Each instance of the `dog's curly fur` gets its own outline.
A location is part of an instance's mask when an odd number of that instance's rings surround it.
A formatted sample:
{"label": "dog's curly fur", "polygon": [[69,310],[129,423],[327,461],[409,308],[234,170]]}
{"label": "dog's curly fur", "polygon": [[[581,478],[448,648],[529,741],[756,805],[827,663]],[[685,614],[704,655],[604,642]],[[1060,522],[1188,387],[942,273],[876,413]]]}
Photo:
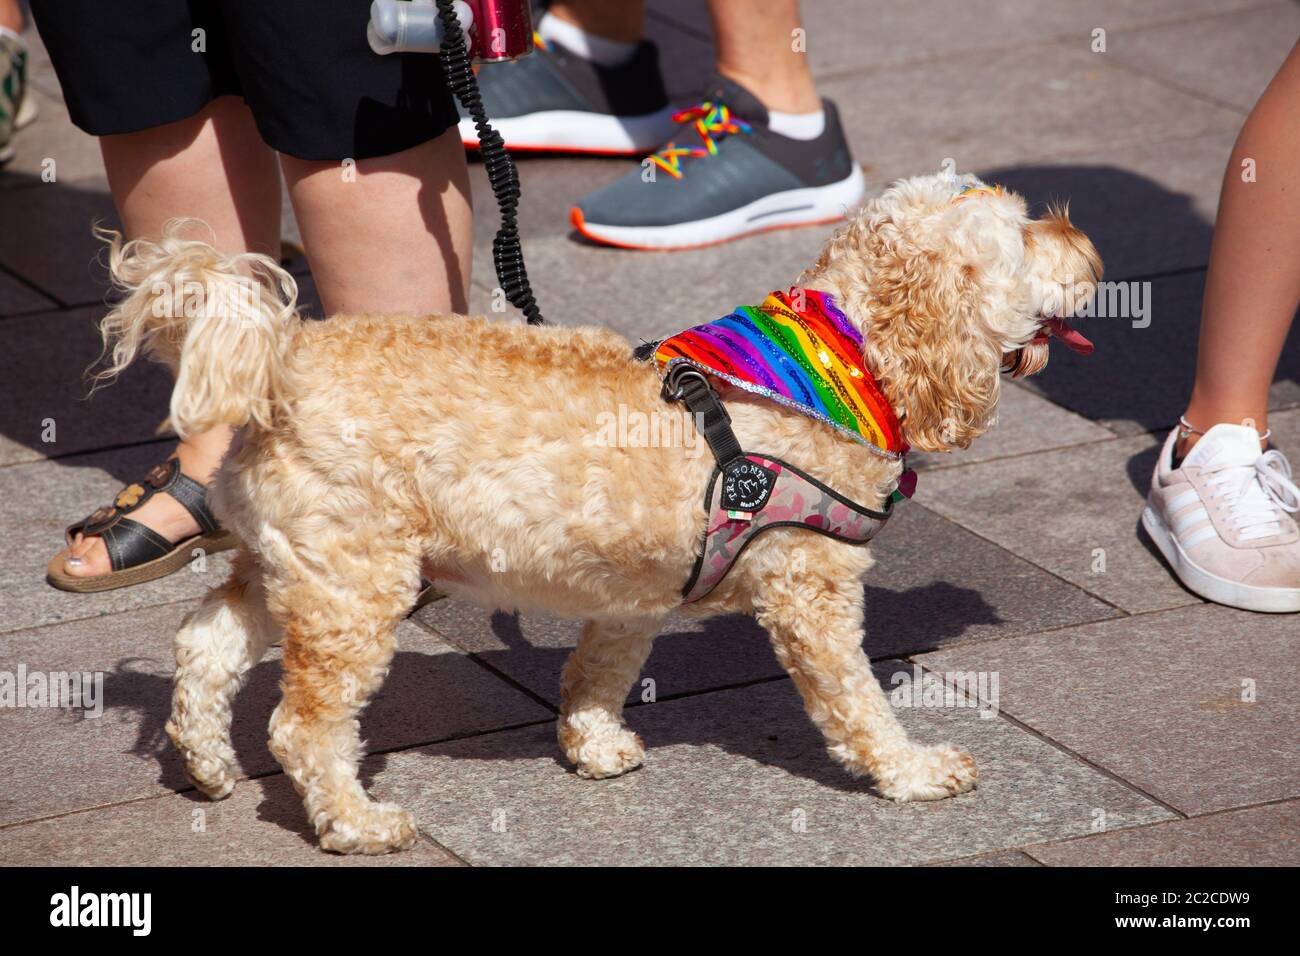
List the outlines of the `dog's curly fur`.
{"label": "dog's curly fur", "polygon": [[[174,709],[167,728],[196,784],[213,799],[229,794],[238,774],[229,736],[231,698],[269,644],[283,636],[283,697],[271,720],[270,746],[302,796],[323,848],[372,854],[411,846],[417,827],[404,809],[371,801],[358,781],[358,713],[383,681],[394,651],[396,626],[410,607],[423,572],[451,592],[492,607],[519,608],[587,621],[563,675],[559,744],[583,777],[613,777],[641,764],[644,745],[622,721],[622,706],[664,617],[677,607],[703,533],[702,493],[714,462],[680,447],[612,447],[595,439],[602,417],[620,408],[650,416],[681,414],[664,405],[654,368],[631,360],[628,341],[602,328],[529,327],[460,316],[339,315],[322,322],[298,321],[293,279],[265,256],[222,256],[177,221],[156,241],[110,242],[111,269],[125,296],[103,324],[113,374],[143,349],[178,373],[170,417],[182,436],[223,422],[240,428],[211,493],[217,515],[243,541],[230,580],[210,593],[177,634]],[[1101,274],[1096,251],[1060,210],[1031,221],[1022,198],[1008,193],[955,201],[951,176],[901,180],[837,231],[800,283],[832,294],[865,335],[865,358],[904,420],[905,438],[918,450],[962,448],[987,427],[999,396],[999,366],[1039,334],[1048,288],[1065,291],[1063,315],[1079,305]],[[793,528],[758,537],[718,588],[688,613],[751,612],[768,632],[834,759],[894,800],[936,799],[971,789],[977,780],[972,757],[953,747],[914,744],[897,722],[861,648],[867,550]],[[730,394],[727,405],[743,446],[787,459],[858,502],[881,507],[902,469],[808,418],[747,394]]]}

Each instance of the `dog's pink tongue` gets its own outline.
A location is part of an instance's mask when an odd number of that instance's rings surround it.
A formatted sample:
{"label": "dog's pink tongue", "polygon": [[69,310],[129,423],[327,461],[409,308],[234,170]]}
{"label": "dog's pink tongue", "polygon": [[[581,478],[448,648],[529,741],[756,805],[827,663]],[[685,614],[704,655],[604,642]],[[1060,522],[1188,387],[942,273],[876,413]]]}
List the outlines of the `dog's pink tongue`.
{"label": "dog's pink tongue", "polygon": [[1094,350],[1094,346],[1092,342],[1069,325],[1063,318],[1049,318],[1045,323],[1052,333],[1071,349],[1077,353],[1086,356],[1092,354]]}

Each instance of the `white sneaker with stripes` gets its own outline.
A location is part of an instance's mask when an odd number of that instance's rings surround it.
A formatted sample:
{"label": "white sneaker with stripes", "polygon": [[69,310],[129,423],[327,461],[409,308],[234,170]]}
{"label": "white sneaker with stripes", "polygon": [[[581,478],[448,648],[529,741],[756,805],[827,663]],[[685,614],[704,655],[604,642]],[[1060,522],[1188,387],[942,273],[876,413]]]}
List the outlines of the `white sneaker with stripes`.
{"label": "white sneaker with stripes", "polygon": [[1300,612],[1300,529],[1292,515],[1300,510],[1300,489],[1292,481],[1289,461],[1277,449],[1261,453],[1259,432],[1249,426],[1218,424],[1206,431],[1177,469],[1172,467],[1177,429],[1167,439],[1156,467],[1141,523],[1187,589],[1216,603],[1262,612]]}

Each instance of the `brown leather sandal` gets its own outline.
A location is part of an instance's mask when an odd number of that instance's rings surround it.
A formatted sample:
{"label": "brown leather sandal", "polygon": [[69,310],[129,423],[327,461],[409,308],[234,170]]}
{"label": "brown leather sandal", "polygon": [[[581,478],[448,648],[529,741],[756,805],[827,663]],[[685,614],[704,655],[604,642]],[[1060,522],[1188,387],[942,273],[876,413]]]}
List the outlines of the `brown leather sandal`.
{"label": "brown leather sandal", "polygon": [[[113,571],[95,576],[75,576],[65,573],[62,554],[54,556],[47,567],[47,580],[53,587],[70,592],[86,593],[99,592],[142,583],[169,575],[190,562],[197,550],[210,555],[236,547],[238,541],[233,534],[220,528],[206,501],[204,486],[181,472],[179,460],[174,458],[154,467],[141,482],[129,485],[118,494],[113,504],[68,527],[66,535],[69,546],[79,533],[87,537],[97,536],[103,538]],[[172,542],[143,524],[126,517],[158,493],[167,493],[182,505],[200,526],[199,533],[178,542]]]}

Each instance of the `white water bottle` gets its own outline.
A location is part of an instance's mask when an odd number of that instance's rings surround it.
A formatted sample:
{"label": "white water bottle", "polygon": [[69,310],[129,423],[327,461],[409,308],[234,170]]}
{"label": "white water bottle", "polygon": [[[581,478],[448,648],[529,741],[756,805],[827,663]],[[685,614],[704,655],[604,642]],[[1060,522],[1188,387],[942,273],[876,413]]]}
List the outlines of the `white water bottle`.
{"label": "white water bottle", "polygon": [[[396,52],[415,52],[436,53],[440,50],[444,32],[437,8],[432,0],[373,0],[370,11],[370,20],[367,30],[369,44],[374,52],[384,55]],[[468,37],[473,23],[472,9],[462,0],[455,0],[454,9],[463,31]]]}

